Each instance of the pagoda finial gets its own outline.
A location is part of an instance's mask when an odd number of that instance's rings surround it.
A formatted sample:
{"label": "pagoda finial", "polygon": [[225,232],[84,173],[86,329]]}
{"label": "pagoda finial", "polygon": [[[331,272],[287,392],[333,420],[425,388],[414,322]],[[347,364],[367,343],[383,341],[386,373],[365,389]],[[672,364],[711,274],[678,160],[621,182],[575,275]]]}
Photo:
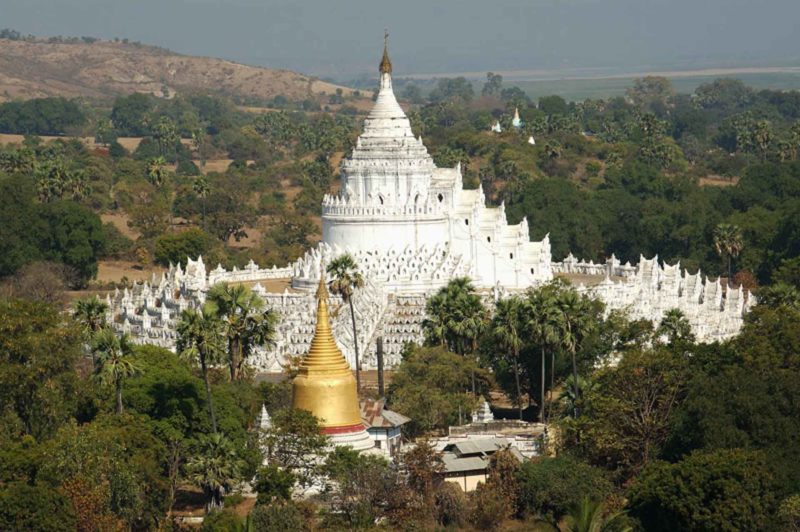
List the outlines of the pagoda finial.
{"label": "pagoda finial", "polygon": [[388,40],[389,34],[388,29],[385,29],[384,36],[384,47],[383,56],[379,68],[379,72],[382,74],[386,73],[391,75],[392,71],[392,65],[388,53]]}
{"label": "pagoda finial", "polygon": [[316,294],[317,300],[323,300],[327,301],[329,296],[325,279],[325,268],[321,263],[320,268],[320,280]]}

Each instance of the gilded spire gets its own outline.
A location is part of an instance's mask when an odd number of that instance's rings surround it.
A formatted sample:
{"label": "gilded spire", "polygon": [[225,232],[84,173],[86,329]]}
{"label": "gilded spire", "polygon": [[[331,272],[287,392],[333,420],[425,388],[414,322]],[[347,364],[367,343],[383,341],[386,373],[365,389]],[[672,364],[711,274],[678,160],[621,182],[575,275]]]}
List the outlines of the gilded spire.
{"label": "gilded spire", "polygon": [[323,271],[320,277],[320,281],[317,291],[317,311],[315,332],[308,353],[303,359],[298,374],[293,381],[293,407],[309,411],[320,419],[320,424],[323,428],[356,426],[360,424],[360,417],[355,378],[348,363],[336,343],[332,333],[328,304],[328,292]]}
{"label": "gilded spire", "polygon": [[384,49],[382,59],[379,68],[379,72],[382,74],[386,73],[391,75],[392,71],[392,65],[388,53],[388,38],[389,34],[387,28],[384,35]]}

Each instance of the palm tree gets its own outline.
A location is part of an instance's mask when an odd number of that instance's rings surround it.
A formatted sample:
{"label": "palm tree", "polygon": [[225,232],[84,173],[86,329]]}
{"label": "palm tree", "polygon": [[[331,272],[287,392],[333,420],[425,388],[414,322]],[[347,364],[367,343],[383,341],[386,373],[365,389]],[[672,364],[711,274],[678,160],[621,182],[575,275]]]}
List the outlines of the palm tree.
{"label": "palm tree", "polygon": [[241,379],[241,372],[244,360],[250,355],[256,346],[273,343],[277,318],[271,310],[264,310],[264,301],[248,288],[242,285],[229,285],[225,283],[221,283],[211,288],[207,296],[208,303],[206,311],[217,317],[222,323],[223,331],[228,341],[228,352],[231,381]]}
{"label": "palm tree", "polygon": [[96,295],[88,298],[77,300],[73,312],[73,317],[82,327],[85,333],[87,339],[91,339],[92,336],[106,325],[106,313],[108,310],[108,305],[100,300]]}
{"label": "palm tree", "polygon": [[220,332],[221,324],[211,313],[188,308],[182,312],[180,321],[177,326],[178,339],[177,344],[177,350],[180,355],[186,358],[199,363],[203,377],[206,391],[209,413],[214,434],[218,431],[216,419],[208,376],[208,365],[218,361],[223,350],[223,340]]}
{"label": "palm tree", "polygon": [[203,228],[205,231],[206,227],[205,221],[206,219],[206,199],[210,191],[210,188],[207,179],[203,176],[198,176],[194,181],[193,186],[193,190],[196,195],[201,198],[202,202],[202,216]]}
{"label": "palm tree", "polygon": [[714,245],[717,252],[723,260],[727,260],[728,283],[730,286],[732,271],[732,258],[738,257],[743,247],[743,237],[741,228],[735,225],[727,223],[721,223],[716,226],[713,235]]}
{"label": "palm tree", "polygon": [[206,500],[206,512],[221,508],[224,504],[223,496],[241,476],[242,464],[231,442],[222,433],[201,436],[197,451],[187,462],[185,467],[188,478],[191,482],[202,489]]}
{"label": "palm tree", "polygon": [[628,532],[632,531],[632,527],[626,522],[625,514],[621,512],[606,514],[603,502],[594,502],[585,497],[579,504],[573,507],[565,517],[564,521],[565,527],[562,529],[566,532]]}
{"label": "palm tree", "polygon": [[422,322],[428,344],[442,345],[459,354],[475,353],[478,339],[485,332],[488,322],[487,312],[479,295],[475,293],[475,289],[468,278],[455,278],[428,300],[426,307],[426,319]]}
{"label": "palm tree", "polygon": [[138,368],[133,358],[134,348],[129,335],[125,333],[119,336],[110,328],[104,328],[95,335],[92,347],[93,352],[96,356],[95,374],[103,385],[113,385],[115,389],[116,401],[116,412],[119,416],[123,411],[122,392],[123,380],[138,373]]}
{"label": "palm tree", "polygon": [[207,137],[206,132],[206,128],[202,126],[197,127],[192,129],[191,136],[192,144],[200,159],[201,169],[205,167],[206,162],[205,155],[205,149]]}
{"label": "palm tree", "polygon": [[357,332],[354,310],[353,296],[356,289],[364,287],[364,279],[362,275],[358,270],[355,260],[350,254],[344,254],[332,260],[327,266],[326,271],[331,278],[330,285],[331,292],[338,295],[342,298],[343,302],[349,305],[352,325],[355,357],[357,388],[360,394],[361,386],[360,375],[361,367],[358,347]]}
{"label": "palm tree", "polygon": [[160,188],[164,183],[166,175],[166,159],[162,156],[149,159],[147,163],[147,178],[150,183],[157,188]]}
{"label": "palm tree", "polygon": [[559,295],[557,302],[560,318],[561,329],[560,334],[560,343],[562,348],[571,355],[574,392],[575,400],[573,414],[577,418],[580,412],[580,390],[578,386],[577,351],[582,341],[592,330],[593,324],[588,318],[587,314],[588,308],[588,303],[585,297],[580,295],[573,289],[562,291]]}
{"label": "palm tree", "polygon": [[546,351],[549,347],[551,353],[551,377],[550,390],[552,394],[555,367],[554,363],[556,347],[559,342],[559,332],[562,328],[561,315],[558,310],[555,292],[548,287],[528,292],[528,305],[530,310],[527,329],[540,347],[541,353],[541,386],[540,409],[540,421],[545,424],[546,356]]}
{"label": "palm tree", "polygon": [[512,297],[506,299],[502,299],[497,302],[494,316],[491,323],[491,332],[498,344],[507,351],[506,358],[513,368],[515,379],[516,397],[520,420],[522,420],[522,403],[520,379],[520,351],[523,342],[521,336],[523,332],[524,324],[525,304],[519,297]]}
{"label": "palm tree", "polygon": [[157,123],[153,126],[153,138],[155,139],[159,149],[159,153],[162,157],[166,155],[168,148],[172,148],[181,140],[175,123],[169,117],[161,117]]}
{"label": "palm tree", "polygon": [[683,312],[676,308],[674,308],[666,311],[656,331],[656,337],[659,338],[666,336],[668,343],[673,344],[679,341],[690,341],[694,339],[691,327]]}
{"label": "palm tree", "polygon": [[[108,309],[108,305],[100,300],[96,295],[92,297],[78,300],[73,311],[73,317],[81,326],[84,338],[87,343],[90,347],[96,333],[101,329],[106,326],[106,313]],[[92,357],[93,365],[97,363],[94,351],[92,349]]]}

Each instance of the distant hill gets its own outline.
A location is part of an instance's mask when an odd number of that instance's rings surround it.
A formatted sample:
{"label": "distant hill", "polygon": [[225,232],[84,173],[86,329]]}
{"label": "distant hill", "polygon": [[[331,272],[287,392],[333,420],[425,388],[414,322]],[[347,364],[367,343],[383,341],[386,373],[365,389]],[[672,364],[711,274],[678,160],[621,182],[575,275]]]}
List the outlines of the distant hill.
{"label": "distant hill", "polygon": [[269,99],[279,95],[296,100],[324,94],[332,94],[340,87],[346,96],[353,90],[290,71],[255,67],[219,59],[180,55],[163,49],[132,43],[103,41],[72,43],[0,39],[0,101],[51,96],[105,98],[136,92],[160,94],[201,90],[214,92],[245,99]]}

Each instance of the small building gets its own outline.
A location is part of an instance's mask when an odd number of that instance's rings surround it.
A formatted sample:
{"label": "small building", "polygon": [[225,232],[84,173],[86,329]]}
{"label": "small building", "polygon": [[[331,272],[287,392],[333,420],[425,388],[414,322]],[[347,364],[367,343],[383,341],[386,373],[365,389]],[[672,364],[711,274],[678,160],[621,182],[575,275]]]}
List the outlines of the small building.
{"label": "small building", "polygon": [[373,438],[375,448],[390,458],[395,456],[402,446],[401,427],[410,421],[408,417],[385,408],[385,399],[365,399],[360,402],[362,420],[367,429],[367,433]]}
{"label": "small building", "polygon": [[491,128],[491,132],[492,131],[496,133],[502,133],[502,128],[500,123],[498,119]]}
{"label": "small building", "polygon": [[508,449],[521,463],[524,459],[523,455],[504,438],[489,438],[476,440],[463,441],[449,444],[444,447],[442,454],[442,460],[444,464],[444,480],[458,485],[466,492],[475,490],[479,482],[486,482],[488,478],[488,469],[491,455],[502,449]]}

